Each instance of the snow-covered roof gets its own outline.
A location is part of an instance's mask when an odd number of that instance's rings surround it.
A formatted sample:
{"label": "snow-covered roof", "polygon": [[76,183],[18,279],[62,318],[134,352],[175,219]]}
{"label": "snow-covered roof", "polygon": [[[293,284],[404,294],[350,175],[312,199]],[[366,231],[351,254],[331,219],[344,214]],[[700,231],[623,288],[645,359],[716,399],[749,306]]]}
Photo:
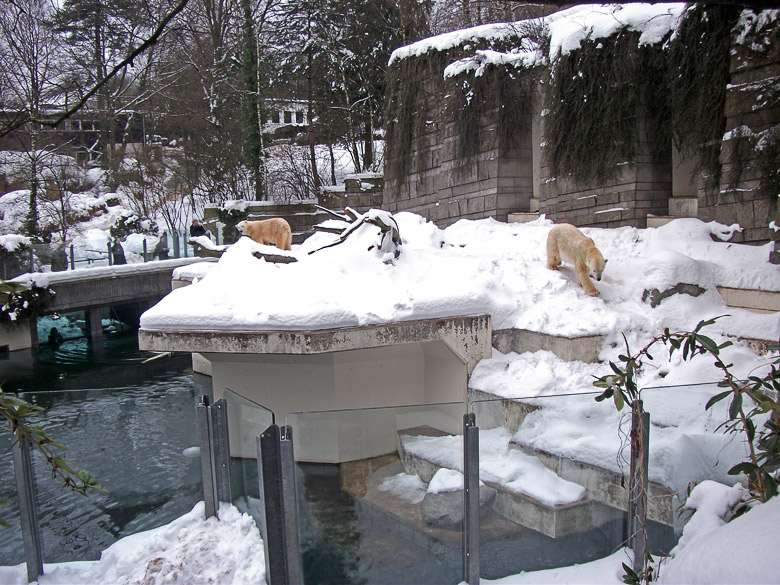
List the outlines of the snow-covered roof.
{"label": "snow-covered roof", "polygon": [[[433,51],[445,51],[472,43],[478,46],[516,37],[533,24],[544,26],[550,38],[549,54],[542,55],[539,47],[516,49],[503,55],[488,51],[478,51],[482,59],[494,62],[511,62],[527,66],[556,58],[578,48],[585,39],[606,38],[622,29],[640,32],[639,45],[658,43],[674,30],[686,9],[686,3],[629,3],[625,4],[600,4],[580,5],[537,19],[507,23],[488,24],[454,31],[421,40],[393,51],[389,60],[389,64],[411,57],[417,57]],[[449,76],[455,73],[450,69]]]}

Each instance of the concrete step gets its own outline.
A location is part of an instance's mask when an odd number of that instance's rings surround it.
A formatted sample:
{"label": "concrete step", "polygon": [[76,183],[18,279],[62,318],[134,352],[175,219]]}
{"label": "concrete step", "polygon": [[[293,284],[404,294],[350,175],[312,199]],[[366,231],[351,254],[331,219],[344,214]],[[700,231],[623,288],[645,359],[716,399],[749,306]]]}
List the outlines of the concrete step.
{"label": "concrete step", "polygon": [[534,221],[540,217],[540,214],[537,212],[515,212],[510,214],[509,212],[507,222],[510,223],[528,223]]}
{"label": "concrete step", "polygon": [[[628,468],[625,475],[594,465],[527,446],[521,443],[510,441],[510,448],[517,449],[529,455],[535,456],[547,467],[563,479],[574,482],[585,487],[588,499],[618,510],[627,510],[628,502]],[[678,516],[675,512],[682,503],[674,492],[667,487],[656,482],[648,482],[648,517],[652,520],[668,526],[674,526]]]}
{"label": "concrete step", "polygon": [[670,216],[679,217],[684,217],[693,218],[697,217],[698,209],[698,197],[671,197],[668,201],[668,211]]}
{"label": "concrete step", "polygon": [[510,328],[508,329],[494,330],[492,336],[492,346],[497,350],[505,354],[513,351],[517,353],[530,352],[541,350],[551,351],[563,361],[580,361],[588,363],[594,363],[599,361],[598,355],[601,349],[604,338],[600,335],[573,337],[558,336],[527,330]]}
{"label": "concrete step", "polygon": [[[511,441],[510,447],[536,457],[547,467],[563,479],[579,484],[586,489],[588,499],[622,510],[627,509],[627,476],[604,468],[533,448],[519,442]],[[481,391],[469,390],[469,400],[477,417],[477,423],[480,428],[491,428],[501,425],[514,435],[520,427],[526,416],[540,408],[538,405],[520,400],[499,399]],[[675,526],[676,517],[675,510],[680,504],[675,494],[667,487],[651,481],[649,487],[650,501],[648,505],[648,512],[651,519],[666,525]]]}
{"label": "concrete step", "polygon": [[[502,517],[524,527],[552,538],[556,538],[581,533],[621,519],[623,514],[621,510],[611,508],[599,502],[587,499],[568,504],[553,506],[540,502],[524,494],[513,491],[493,482],[483,482],[497,492],[491,508]],[[441,468],[439,464],[411,454],[403,446],[410,437],[429,436],[448,436],[448,433],[426,426],[398,430],[399,458],[406,473],[417,475],[424,483],[429,483],[437,471]]]}
{"label": "concrete step", "polygon": [[534,404],[517,400],[501,399],[494,395],[478,390],[468,389],[468,399],[472,412],[476,413],[477,425],[481,428],[491,429],[500,426],[507,429],[512,434],[516,433],[523,423],[526,416],[540,408]]}
{"label": "concrete step", "polygon": [[780,292],[756,290],[750,289],[741,289],[719,286],[717,288],[719,293],[729,307],[742,308],[759,313],[771,313],[780,311]]}
{"label": "concrete step", "polygon": [[648,228],[657,228],[667,224],[672,221],[676,219],[680,219],[684,216],[673,216],[671,215],[663,216],[647,215],[646,226]]}

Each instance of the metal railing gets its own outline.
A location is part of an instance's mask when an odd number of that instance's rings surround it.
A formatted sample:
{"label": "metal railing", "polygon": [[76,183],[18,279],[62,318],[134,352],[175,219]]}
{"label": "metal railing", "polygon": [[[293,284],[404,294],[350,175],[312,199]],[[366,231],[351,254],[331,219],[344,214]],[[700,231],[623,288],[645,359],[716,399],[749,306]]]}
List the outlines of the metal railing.
{"label": "metal railing", "polygon": [[[18,253],[12,257],[4,256],[0,258],[0,275],[3,280],[8,280],[25,273],[33,273],[56,268],[51,262],[56,250],[47,244],[36,244],[24,253]],[[57,271],[65,271],[78,269],[104,267],[114,265],[114,257],[111,249],[112,245],[109,241],[104,249],[96,249],[78,248],[72,244],[64,248],[65,255]],[[165,233],[169,244],[168,259],[185,258],[196,256],[193,246],[188,243],[189,239],[188,232],[169,231]],[[142,242],[142,248],[138,254],[142,262],[148,262],[155,261],[154,249],[149,247],[145,238]]]}
{"label": "metal railing", "polygon": [[[348,494],[357,521],[380,526],[382,539],[395,530],[401,539],[413,534],[412,541],[426,540],[434,556],[446,559],[444,564],[451,568],[459,557],[462,571],[441,581],[478,583],[480,578],[496,578],[517,572],[587,562],[625,546],[632,553],[635,570],[641,570],[647,555],[670,549],[676,541],[673,515],[679,483],[689,481],[689,477],[675,477],[664,487],[652,467],[650,419],[641,402],[633,404],[633,416],[614,415],[630,428],[613,434],[622,436],[620,447],[605,446],[602,453],[591,453],[581,461],[534,443],[524,444],[523,433],[508,430],[502,426],[514,419],[519,428],[536,416],[557,414],[564,403],[578,411],[593,407],[593,395],[538,397],[517,406],[512,400],[494,399],[462,403],[289,414],[285,425],[276,425],[272,412],[226,389],[225,397],[211,404],[206,396],[200,398],[196,411],[206,516],[219,516],[219,502],[235,502],[238,497],[259,499],[254,514],[265,545],[268,585],[304,583],[307,568],[301,553],[314,542],[310,526],[338,513],[315,511],[316,500],[309,500],[306,467],[339,461],[337,490]],[[379,500],[371,500],[372,478],[381,469],[386,481],[396,469],[421,476],[426,485],[442,467],[463,472],[462,497],[455,526],[440,526],[409,518],[410,504],[404,504],[404,521],[380,509]],[[542,471],[581,488],[580,495],[556,502],[545,501],[546,494],[525,493],[521,487],[504,485],[487,467],[489,456],[480,452],[480,433],[498,433],[511,443],[510,454],[517,448]],[[29,495],[34,486],[21,444],[17,473],[20,505],[30,516],[22,524],[30,580],[39,576],[43,558],[36,540],[35,498]],[[247,478],[235,482],[235,460],[253,461],[255,494],[245,494]],[[430,461],[416,461],[417,451],[428,440],[437,456]],[[663,406],[671,394],[646,391],[646,404]],[[485,508],[480,497],[483,489],[499,492]],[[511,557],[511,563],[496,569],[497,556]],[[623,473],[621,459],[631,465],[627,478]],[[533,484],[531,491],[553,489]],[[708,479],[695,470],[697,480]],[[510,412],[516,405],[521,415]],[[620,453],[629,446],[630,455]],[[318,501],[330,505],[327,497]],[[253,450],[248,437],[254,436]],[[354,522],[345,528],[355,530]]]}

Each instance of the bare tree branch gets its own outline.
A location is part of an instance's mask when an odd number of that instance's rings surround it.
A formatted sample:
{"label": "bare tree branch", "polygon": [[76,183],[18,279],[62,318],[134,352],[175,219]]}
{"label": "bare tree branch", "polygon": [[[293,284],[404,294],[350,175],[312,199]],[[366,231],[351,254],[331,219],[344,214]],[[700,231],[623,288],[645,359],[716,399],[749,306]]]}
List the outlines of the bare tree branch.
{"label": "bare tree branch", "polygon": [[163,18],[157,27],[149,37],[111,70],[106,76],[95,84],[79,101],[54,120],[39,119],[32,115],[16,120],[0,130],[0,139],[28,123],[36,123],[46,126],[55,127],[81,109],[93,95],[97,93],[102,87],[127,66],[132,64],[135,58],[157,42],[160,36],[171,20],[185,8],[190,0],[180,0],[178,4]]}

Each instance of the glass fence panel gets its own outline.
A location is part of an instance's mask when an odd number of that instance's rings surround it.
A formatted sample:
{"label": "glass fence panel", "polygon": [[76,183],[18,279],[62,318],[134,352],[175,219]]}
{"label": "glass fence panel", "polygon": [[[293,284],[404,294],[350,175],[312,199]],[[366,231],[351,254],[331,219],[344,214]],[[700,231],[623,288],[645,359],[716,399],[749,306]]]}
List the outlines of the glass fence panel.
{"label": "glass fence panel", "polygon": [[[695,485],[708,480],[731,486],[738,481],[737,477],[728,475],[728,470],[735,465],[748,459],[749,453],[744,432],[730,433],[723,425],[729,418],[730,397],[720,401],[707,410],[706,406],[710,398],[727,390],[714,383],[652,388],[642,390],[643,408],[650,416],[649,447],[649,499],[648,513],[653,520],[660,518],[665,525],[672,525],[678,534],[691,515],[682,508],[689,492]],[[667,552],[677,543],[677,538],[668,538],[650,550],[653,554]],[[753,420],[759,430],[769,415],[762,415]]]}
{"label": "glass fence panel", "polygon": [[258,482],[256,437],[274,423],[274,415],[272,411],[228,389],[224,389],[223,397],[227,401],[229,437],[231,460],[231,483],[233,504],[241,511],[252,515],[258,523],[261,517]]}
{"label": "glass fence panel", "polygon": [[[21,393],[20,397],[46,409],[37,422],[55,441],[68,447],[64,457],[72,466],[86,471],[100,482],[102,490],[90,490],[85,498],[64,488],[52,476],[41,457],[33,455],[33,466],[37,491],[37,507],[45,563],[98,559],[102,550],[122,537],[163,525],[188,512],[202,499],[202,484],[197,446],[198,442],[195,414],[195,392],[194,388],[156,390],[132,387],[107,390],[91,390]],[[0,558],[19,558],[22,553],[20,537],[18,548],[14,542],[3,541],[0,545]],[[15,489],[7,487],[14,477],[3,473],[0,477],[0,494],[14,489],[12,500],[16,500]]]}
{"label": "glass fence panel", "polygon": [[595,393],[518,399],[479,400],[469,404],[480,430],[480,479],[482,483],[480,498],[480,573],[482,578],[495,579],[520,573],[580,564],[611,555],[624,546],[627,503],[628,452],[624,454],[630,422],[630,414],[619,413],[612,402],[595,402]]}
{"label": "glass fence panel", "polygon": [[10,435],[4,427],[0,437],[0,502],[8,502],[4,505],[0,505],[0,517],[7,522],[9,526],[4,528],[0,527],[0,534],[2,538],[0,542],[0,565],[5,566],[17,565],[25,561],[20,517],[16,494],[15,478]]}
{"label": "glass fence panel", "polygon": [[455,584],[463,581],[462,552],[463,506],[462,484],[464,403],[290,414],[286,419],[293,430],[293,443],[296,461],[296,488],[299,511],[299,534],[305,583],[354,584],[360,583]]}

